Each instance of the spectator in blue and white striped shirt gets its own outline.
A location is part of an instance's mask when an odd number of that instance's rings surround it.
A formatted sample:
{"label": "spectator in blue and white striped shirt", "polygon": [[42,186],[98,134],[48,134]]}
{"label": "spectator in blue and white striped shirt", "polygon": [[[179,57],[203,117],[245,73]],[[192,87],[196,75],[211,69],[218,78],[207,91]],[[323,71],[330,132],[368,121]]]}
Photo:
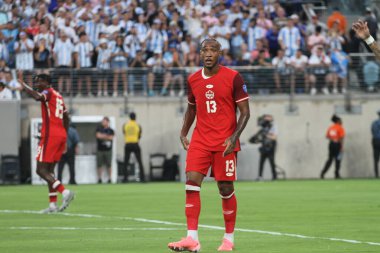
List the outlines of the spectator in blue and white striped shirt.
{"label": "spectator in blue and white striped shirt", "polygon": [[98,55],[97,58],[97,65],[98,72],[97,70],[98,76],[98,96],[101,96],[103,89],[103,96],[107,96],[108,94],[108,81],[110,70],[110,65],[111,49],[108,48],[108,40],[104,38],[103,38],[99,40],[99,45],[96,49]]}
{"label": "spectator in blue and white striped shirt", "polygon": [[248,36],[247,34],[248,40],[248,50],[251,51],[255,50],[256,48],[256,41],[259,40],[260,40],[266,37],[266,30],[256,24],[256,19],[254,18],[252,19],[251,20],[250,25],[248,29]]}
{"label": "spectator in blue and white striped shirt", "polygon": [[279,33],[278,40],[280,44],[282,49],[285,51],[285,55],[289,57],[293,56],[300,47],[301,37],[299,30],[294,25],[294,21],[290,18],[288,18],[288,22],[286,27],[281,28],[281,29]]}
{"label": "spectator in blue and white striped shirt", "polygon": [[74,52],[74,45],[62,29],[60,32],[60,38],[56,42],[53,49],[53,56],[54,62],[56,67],[58,67],[57,71],[58,79],[58,89],[60,92],[64,92],[63,87],[62,88],[64,81],[66,84],[66,91],[67,93],[71,91],[71,73],[69,69],[72,67],[72,63],[73,59],[72,55]]}
{"label": "spectator in blue and white striped shirt", "polygon": [[75,47],[74,51],[76,55],[76,62],[79,76],[78,77],[78,91],[77,96],[81,95],[82,89],[82,79],[83,81],[82,75],[85,76],[86,81],[87,85],[87,94],[92,97],[91,90],[91,78],[92,72],[93,71],[89,70],[92,66],[92,62],[91,61],[94,49],[93,46],[88,40],[87,34],[83,32],[79,34],[79,42]]}
{"label": "spectator in blue and white striped shirt", "polygon": [[129,49],[129,56],[130,58],[134,58],[136,57],[136,53],[137,51],[141,51],[142,49],[141,40],[140,42],[139,38],[137,34],[136,25],[137,24],[133,25],[130,31],[129,35],[126,36],[125,40],[125,44]]}
{"label": "spectator in blue and white striped shirt", "polygon": [[148,52],[147,57],[153,56],[153,52],[156,51],[163,51],[164,48],[167,48],[167,43],[168,39],[166,35],[166,33],[164,33],[160,30],[161,22],[159,19],[155,19],[153,23],[151,28],[149,30],[146,39],[147,46],[147,50]]}
{"label": "spectator in blue and white striped shirt", "polygon": [[95,46],[99,45],[98,44],[98,41],[99,33],[104,32],[106,32],[105,31],[107,27],[104,23],[100,22],[100,16],[97,14],[96,13],[93,17],[93,19],[85,22],[85,31],[89,38],[89,41]]}
{"label": "spectator in blue and white striped shirt", "polygon": [[137,37],[138,36],[140,41],[143,42],[147,39],[146,38],[148,31],[148,27],[145,21],[145,16],[142,14],[138,16],[138,21],[135,25],[137,33]]}

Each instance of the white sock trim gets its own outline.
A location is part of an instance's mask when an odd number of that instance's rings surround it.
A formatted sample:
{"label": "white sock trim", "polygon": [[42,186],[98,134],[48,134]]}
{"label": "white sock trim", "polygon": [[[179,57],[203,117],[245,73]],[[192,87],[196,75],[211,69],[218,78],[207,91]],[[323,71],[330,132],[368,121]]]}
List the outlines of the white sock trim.
{"label": "white sock trim", "polygon": [[234,233],[225,233],[224,236],[224,238],[228,240],[233,243],[234,243]]}
{"label": "white sock trim", "polygon": [[53,192],[48,194],[50,196],[58,196],[58,193],[57,192]]}
{"label": "white sock trim", "polygon": [[186,184],[185,186],[185,190],[194,191],[200,191],[201,189],[202,188],[198,186],[190,185]]}
{"label": "white sock trim", "polygon": [[235,193],[235,191],[233,191],[230,195],[226,196],[224,196],[220,194],[220,197],[223,199],[228,199],[232,197]]}
{"label": "white sock trim", "polygon": [[198,241],[198,230],[188,230],[187,232],[187,236],[189,236],[193,238],[194,240]]}
{"label": "white sock trim", "polygon": [[59,186],[57,185],[59,185],[62,183],[58,180],[57,180],[53,183],[52,188],[55,189]]}

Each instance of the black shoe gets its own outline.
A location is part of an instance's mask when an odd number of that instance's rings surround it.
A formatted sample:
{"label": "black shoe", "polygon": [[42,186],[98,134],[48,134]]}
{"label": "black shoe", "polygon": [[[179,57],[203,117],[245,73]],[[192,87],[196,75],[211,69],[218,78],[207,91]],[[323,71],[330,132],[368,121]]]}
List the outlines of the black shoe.
{"label": "black shoe", "polygon": [[76,181],[69,181],[69,184],[72,185],[77,185]]}
{"label": "black shoe", "polygon": [[102,182],[100,178],[98,181],[98,184],[101,184]]}
{"label": "black shoe", "polygon": [[107,182],[109,185],[111,182],[110,178]]}
{"label": "black shoe", "polygon": [[122,183],[128,183],[128,179],[124,179],[123,178]]}

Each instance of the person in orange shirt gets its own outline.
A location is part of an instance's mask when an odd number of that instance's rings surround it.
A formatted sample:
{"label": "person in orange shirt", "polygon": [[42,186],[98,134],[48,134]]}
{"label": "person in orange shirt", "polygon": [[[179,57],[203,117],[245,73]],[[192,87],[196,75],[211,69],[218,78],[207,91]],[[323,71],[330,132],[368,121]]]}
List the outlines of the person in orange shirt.
{"label": "person in orange shirt", "polygon": [[326,173],[329,169],[334,159],[335,161],[335,178],[337,179],[341,178],[339,173],[342,156],[343,146],[343,142],[345,135],[345,131],[342,125],[342,120],[339,116],[333,115],[331,119],[334,124],[329,127],[326,134],[326,138],[330,140],[329,145],[329,155],[324,167],[321,173],[321,177],[323,180]]}
{"label": "person in orange shirt", "polygon": [[335,22],[337,22],[339,26],[339,31],[342,35],[343,34],[346,32],[347,25],[347,21],[345,16],[340,12],[338,7],[335,7],[333,13],[328,17],[327,22],[327,26],[330,30],[333,27]]}

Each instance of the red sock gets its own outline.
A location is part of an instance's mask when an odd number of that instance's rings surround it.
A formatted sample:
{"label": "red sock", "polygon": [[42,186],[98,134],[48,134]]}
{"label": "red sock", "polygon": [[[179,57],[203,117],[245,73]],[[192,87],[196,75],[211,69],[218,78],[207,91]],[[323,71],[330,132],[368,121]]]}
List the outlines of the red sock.
{"label": "red sock", "polygon": [[61,193],[62,195],[62,193],[65,189],[64,185],[58,180],[55,180],[55,181],[52,186],[52,188]]}
{"label": "red sock", "polygon": [[57,192],[50,192],[49,195],[49,201],[50,203],[54,203],[57,202]]}
{"label": "red sock", "polygon": [[186,184],[186,205],[185,212],[187,219],[187,229],[190,230],[198,230],[198,222],[201,208],[200,193],[200,186],[195,183],[195,182],[191,181],[187,181]]}
{"label": "red sock", "polygon": [[236,221],[237,205],[236,197],[234,193],[234,191],[231,195],[223,196],[221,194],[222,200],[222,206],[225,224],[225,232],[228,233],[233,233],[234,231]]}

